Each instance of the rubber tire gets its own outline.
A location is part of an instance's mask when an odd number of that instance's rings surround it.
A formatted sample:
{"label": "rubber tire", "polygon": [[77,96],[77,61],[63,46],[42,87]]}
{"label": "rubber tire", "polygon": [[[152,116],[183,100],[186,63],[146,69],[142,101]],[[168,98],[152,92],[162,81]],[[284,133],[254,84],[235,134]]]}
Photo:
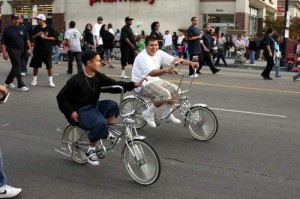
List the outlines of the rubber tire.
{"label": "rubber tire", "polygon": [[[159,178],[161,171],[161,163],[159,157],[153,147],[148,143],[144,140],[139,139],[135,139],[127,144],[133,149],[132,143],[134,143],[134,146],[139,147],[135,145],[143,145],[143,150],[145,153],[145,149],[148,149],[148,155],[150,151],[150,153],[155,162],[154,164],[156,168],[154,168],[154,172],[150,179],[140,179],[143,177],[139,176],[138,176],[137,172],[133,171],[133,167],[129,164],[131,163],[130,159],[135,159],[132,155],[131,151],[129,150],[127,145],[125,145],[123,156],[123,159],[126,170],[133,180],[140,184],[145,186],[150,185],[156,182]],[[141,165],[132,164],[140,167],[138,168],[144,175],[144,171],[141,171],[148,165],[144,164],[140,166]],[[150,156],[147,156],[148,161],[150,158]],[[135,148],[138,149],[140,152],[140,148]],[[131,157],[128,156],[131,155]],[[141,167],[144,166],[144,168]]]}
{"label": "rubber tire", "polygon": [[[207,107],[197,106],[198,107],[194,107],[191,109],[186,113],[186,127],[191,136],[196,139],[202,141],[207,141],[211,139],[217,134],[218,128],[218,122],[217,118],[213,112],[208,108]],[[190,124],[191,124],[191,121],[188,119],[190,118],[192,113],[198,110],[203,111],[207,113],[208,113],[209,117],[211,117],[213,121],[213,128],[211,132],[205,137],[201,136],[196,133],[195,133]],[[203,124],[201,124],[201,126],[205,125],[205,123]]]}
{"label": "rubber tire", "polygon": [[[142,112],[147,109],[147,104],[144,102],[136,98],[128,98],[124,100],[123,99],[121,106],[121,114],[123,110],[124,112],[123,107],[124,107],[126,103],[131,103],[137,107],[138,107],[138,110],[135,110],[135,113],[133,115],[129,116],[130,118],[135,120],[135,125],[136,129],[140,129],[144,127],[147,123],[144,119],[139,119],[134,116],[138,115],[138,117],[142,118]],[[126,114],[127,113],[132,111],[132,109],[130,110],[126,110]],[[139,120],[139,122],[136,121]]]}

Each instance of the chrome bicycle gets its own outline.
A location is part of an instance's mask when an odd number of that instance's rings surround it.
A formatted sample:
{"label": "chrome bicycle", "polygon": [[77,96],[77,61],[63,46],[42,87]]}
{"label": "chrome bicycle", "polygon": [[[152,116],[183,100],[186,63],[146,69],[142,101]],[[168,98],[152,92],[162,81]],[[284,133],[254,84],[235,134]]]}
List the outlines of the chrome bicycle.
{"label": "chrome bicycle", "polygon": [[[216,134],[218,130],[218,122],[217,118],[211,109],[209,109],[207,105],[199,103],[191,105],[189,98],[186,94],[190,91],[194,78],[195,77],[191,78],[190,84],[188,89],[183,91],[180,90],[184,77],[183,73],[178,73],[181,77],[177,92],[178,96],[178,100],[173,107],[173,111],[165,118],[159,118],[155,113],[155,122],[157,126],[164,120],[170,116],[174,111],[179,110],[181,115],[184,120],[184,125],[187,129],[191,136],[198,140],[205,141],[212,139]],[[121,110],[122,114],[130,113],[134,110],[134,114],[130,114],[130,118],[134,120],[136,129],[141,129],[147,124],[146,120],[142,117],[142,112],[147,109],[152,102],[152,100],[142,98],[140,94],[142,92],[138,92],[124,98],[121,105]]]}
{"label": "chrome bicycle", "polygon": [[[133,180],[142,185],[150,185],[156,182],[160,176],[161,166],[159,157],[153,147],[145,141],[145,137],[138,134],[136,129],[134,120],[129,117],[136,111],[132,110],[133,111],[125,114],[120,113],[123,122],[119,124],[113,124],[109,126],[109,133],[115,137],[113,140],[100,140],[96,148],[96,154],[100,159],[104,159],[107,153],[115,147],[120,141],[122,136],[124,138],[124,144],[121,151],[121,157],[127,171]],[[53,150],[70,157],[74,161],[79,164],[87,164],[87,159],[85,154],[89,146],[88,131],[82,129],[76,126],[68,125],[65,129],[62,136],[62,142],[63,146]],[[122,102],[124,92],[122,86],[111,86],[107,87],[101,87],[102,91],[110,89],[117,89],[121,90],[120,103]],[[124,127],[124,131],[117,130],[116,127]]]}

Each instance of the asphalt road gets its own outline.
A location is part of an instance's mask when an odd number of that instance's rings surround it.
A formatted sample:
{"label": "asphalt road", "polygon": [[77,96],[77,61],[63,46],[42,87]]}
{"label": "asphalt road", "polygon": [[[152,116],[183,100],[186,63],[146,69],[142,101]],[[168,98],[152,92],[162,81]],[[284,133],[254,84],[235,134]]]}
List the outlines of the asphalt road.
{"label": "asphalt road", "polygon": [[[204,198],[219,199],[228,198],[233,199],[250,198],[299,198],[300,194],[300,130],[299,117],[300,82],[292,82],[292,73],[282,72],[282,78],[271,81],[262,80],[259,70],[253,70],[237,68],[223,68],[219,74],[213,75],[204,66],[203,73],[194,83],[189,94],[191,103],[204,103],[213,109],[218,118],[219,124],[219,131],[215,138],[208,142],[202,142],[194,140],[182,125],[163,124],[155,129],[146,127],[140,131],[158,152],[162,165],[162,172],[159,180],[153,185],[146,187],[138,185],[128,175],[123,164],[120,159],[120,145],[95,167],[88,165],[81,166],[73,162],[67,157],[53,151],[53,148],[60,146],[62,130],[68,124],[58,109],[55,97],[70,76],[65,73],[67,67],[65,63],[56,66],[54,80],[56,88],[47,87],[46,69],[42,69],[38,79],[38,86],[30,88],[29,93],[21,93],[15,90],[11,90],[11,95],[7,103],[0,106],[0,144],[4,157],[5,170],[9,178],[9,184],[14,186],[21,187],[23,191],[18,198],[26,199],[75,198],[179,198],[200,199]],[[4,82],[6,76],[10,68],[10,62],[1,61],[0,82]],[[102,72],[119,80],[119,69],[102,68]],[[165,78],[178,84],[178,79],[166,74]],[[102,99],[107,98],[118,99],[118,95],[103,95]],[[30,74],[23,79],[29,85],[33,76]],[[185,78],[183,88],[188,86],[189,80]],[[131,68],[127,67],[128,75]]]}

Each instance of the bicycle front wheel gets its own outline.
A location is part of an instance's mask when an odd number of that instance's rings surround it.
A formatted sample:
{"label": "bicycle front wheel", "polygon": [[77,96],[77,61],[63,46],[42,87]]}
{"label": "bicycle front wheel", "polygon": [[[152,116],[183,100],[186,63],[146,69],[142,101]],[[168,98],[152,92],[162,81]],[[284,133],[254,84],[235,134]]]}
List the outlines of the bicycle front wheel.
{"label": "bicycle front wheel", "polygon": [[216,134],[218,130],[218,123],[217,119],[215,115],[209,108],[205,107],[198,106],[191,109],[187,112],[186,117],[186,127],[191,136],[198,140],[205,141],[212,139]]}
{"label": "bicycle front wheel", "polygon": [[123,99],[121,106],[121,112],[122,114],[126,114],[132,112],[135,108],[135,112],[129,117],[135,121],[135,127],[136,129],[140,129],[144,127],[147,123],[144,119],[141,113],[147,109],[147,105],[143,102],[140,100],[136,98],[129,98],[124,100]]}
{"label": "bicycle front wheel", "polygon": [[138,183],[142,185],[150,185],[154,183],[159,179],[161,167],[160,160],[156,152],[146,141],[142,140],[134,140],[130,142],[129,141],[128,145],[125,145],[124,154],[123,153],[124,162],[126,169],[130,176]]}
{"label": "bicycle front wheel", "polygon": [[87,136],[87,132],[82,129],[75,126],[71,126],[71,125],[67,127],[64,133],[64,141],[67,146],[67,148],[69,151],[71,155],[70,156],[76,163],[81,164],[85,164],[87,163],[87,159],[85,153],[89,144],[88,138]]}

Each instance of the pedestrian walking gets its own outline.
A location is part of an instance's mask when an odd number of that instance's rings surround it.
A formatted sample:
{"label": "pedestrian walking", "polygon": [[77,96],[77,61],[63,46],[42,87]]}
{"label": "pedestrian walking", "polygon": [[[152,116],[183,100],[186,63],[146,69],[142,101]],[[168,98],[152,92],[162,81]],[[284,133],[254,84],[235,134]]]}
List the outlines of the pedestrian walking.
{"label": "pedestrian walking", "polygon": [[[29,37],[30,37],[32,31],[32,27],[31,23],[28,23],[30,22],[24,20],[24,17],[21,13],[20,18],[20,25],[23,26],[23,27],[26,31]],[[29,55],[28,53],[24,53],[23,55],[21,69],[21,74],[22,76],[26,76],[27,74],[27,66],[29,59]],[[28,51],[29,50],[27,46],[25,46],[25,51]]]}
{"label": "pedestrian walking", "polygon": [[[97,53],[100,55],[102,61],[104,57],[103,41],[100,35],[100,30],[103,24],[103,19],[100,15],[97,19],[97,23],[93,26],[93,30],[92,30],[94,37],[94,41],[96,48]],[[101,61],[103,67],[104,66],[106,65],[102,62]]]}
{"label": "pedestrian walking", "polygon": [[82,70],[81,51],[81,47],[83,43],[83,38],[80,32],[75,28],[77,22],[71,21],[69,23],[69,28],[65,33],[65,40],[67,45],[68,51],[67,50],[68,58],[68,68],[67,72],[68,74],[72,74],[73,72],[73,64],[74,58],[75,58],[77,66],[77,73],[80,73],[83,69]]}
{"label": "pedestrian walking", "polygon": [[274,52],[274,41],[272,37],[273,33],[273,29],[272,28],[268,28],[270,29],[267,29],[264,40],[265,40],[264,56],[267,61],[267,65],[263,72],[261,74],[264,80],[272,80],[271,76],[270,78],[270,73],[274,65],[274,57],[273,59]]}
{"label": "pedestrian walking", "polygon": [[[22,190],[21,188],[17,188],[7,185],[7,178],[4,172],[3,162],[2,153],[2,152],[0,148],[0,198],[11,198],[17,196]],[[8,94],[8,91],[5,86],[0,85],[0,94],[4,96]]]}
{"label": "pedestrian walking", "polygon": [[190,61],[195,61],[199,62],[199,67],[196,72],[195,69],[191,66],[189,66],[189,77],[198,77],[198,74],[201,74],[199,70],[200,70],[202,63],[202,58],[203,60],[201,47],[200,40],[203,37],[204,33],[200,31],[201,30],[197,27],[198,25],[199,19],[196,17],[192,17],[191,20],[191,26],[189,27],[187,31],[188,37],[188,51],[190,55]]}
{"label": "pedestrian walking", "polygon": [[255,56],[257,49],[257,45],[255,39],[256,38],[250,37],[249,42],[249,46],[250,60],[250,64],[254,65],[255,63]]}
{"label": "pedestrian walking", "polygon": [[41,68],[43,62],[46,66],[46,67],[48,74],[48,83],[49,87],[54,88],[55,86],[53,79],[52,58],[53,47],[53,43],[57,38],[57,36],[55,30],[50,26],[46,24],[46,17],[44,14],[40,14],[36,17],[37,21],[37,25],[38,24],[33,31],[33,34],[32,39],[35,43],[34,45],[33,56],[31,60],[30,65],[33,69],[33,79],[31,83],[32,87],[37,85],[37,77],[39,68]]}
{"label": "pedestrian walking", "polygon": [[275,77],[281,77],[280,74],[280,62],[281,58],[282,58],[279,44],[280,40],[280,36],[276,34],[273,38],[274,38],[274,65],[275,73]]}
{"label": "pedestrian walking", "polygon": [[90,50],[94,50],[95,48],[93,35],[92,30],[92,25],[93,24],[89,23],[87,25],[86,23],[85,29],[83,33],[83,47],[84,51]]}
{"label": "pedestrian walking", "polygon": [[211,52],[212,49],[210,48],[212,47],[211,40],[210,32],[211,28],[210,24],[207,23],[203,25],[203,28],[204,34],[202,38],[203,42],[201,44],[203,48],[202,50],[203,56],[203,61],[198,70],[201,70],[201,68],[203,65],[203,63],[205,63],[209,66],[212,73],[215,74],[219,72],[220,70],[215,67],[212,61]]}
{"label": "pedestrian walking", "polygon": [[135,55],[136,43],[135,36],[131,28],[132,22],[134,19],[128,16],[125,19],[125,25],[121,30],[120,46],[121,52],[121,62],[122,70],[121,75],[120,77],[124,79],[128,79],[128,77],[125,72],[125,68],[127,65],[128,64],[132,64],[134,63]]}
{"label": "pedestrian walking", "polygon": [[106,61],[109,66],[109,68],[114,68],[114,67],[111,63],[111,54],[114,47],[114,40],[115,38],[113,33],[109,32],[108,26],[105,24],[103,24],[100,30],[100,35],[102,38],[103,42],[103,46],[104,50],[105,58],[103,61],[104,62]]}
{"label": "pedestrian walking", "polygon": [[152,23],[151,26],[151,31],[150,36],[153,36],[157,38],[158,39],[159,49],[162,50],[164,43],[164,41],[163,36],[159,30],[160,28],[160,23],[157,21],[156,21]]}
{"label": "pedestrian walking", "polygon": [[[18,91],[25,92],[29,91],[22,79],[21,72],[22,61],[25,53],[31,54],[31,46],[29,36],[23,26],[20,26],[20,15],[14,13],[11,17],[12,22],[8,27],[4,29],[1,42],[2,44],[2,48],[3,58],[6,60],[10,59],[12,67],[5,81],[5,85],[10,88],[14,88],[16,87],[13,83],[15,77],[18,83]],[[28,50],[25,52],[26,46]]]}

